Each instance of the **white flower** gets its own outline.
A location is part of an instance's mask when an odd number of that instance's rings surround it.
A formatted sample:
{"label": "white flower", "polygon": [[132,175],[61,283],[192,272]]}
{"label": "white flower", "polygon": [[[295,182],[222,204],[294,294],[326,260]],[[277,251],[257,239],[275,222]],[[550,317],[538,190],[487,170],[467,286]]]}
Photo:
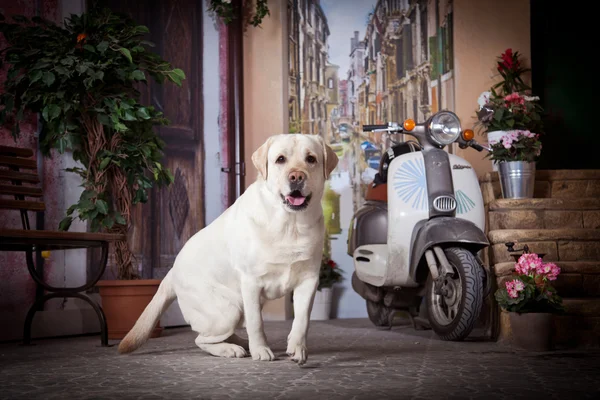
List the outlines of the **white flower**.
{"label": "white flower", "polygon": [[231,3],[231,0],[222,0],[223,3]]}
{"label": "white flower", "polygon": [[523,96],[523,98],[527,101],[536,101],[540,99],[538,96]]}
{"label": "white flower", "polygon": [[488,102],[491,95],[491,92],[489,91],[485,91],[479,96],[478,101],[478,103],[480,107],[479,110],[481,110]]}

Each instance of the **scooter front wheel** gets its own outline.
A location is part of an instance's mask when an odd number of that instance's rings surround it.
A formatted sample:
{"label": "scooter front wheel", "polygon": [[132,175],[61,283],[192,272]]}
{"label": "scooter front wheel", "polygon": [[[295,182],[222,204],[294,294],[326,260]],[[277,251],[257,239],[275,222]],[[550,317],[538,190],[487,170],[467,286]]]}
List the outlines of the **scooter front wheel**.
{"label": "scooter front wheel", "polygon": [[440,288],[440,293],[435,292],[435,283],[430,275],[428,283],[426,299],[431,327],[442,340],[460,341],[467,337],[474,327],[481,310],[483,302],[483,283],[482,268],[477,261],[476,257],[468,250],[456,247],[443,250],[455,274],[444,278]]}

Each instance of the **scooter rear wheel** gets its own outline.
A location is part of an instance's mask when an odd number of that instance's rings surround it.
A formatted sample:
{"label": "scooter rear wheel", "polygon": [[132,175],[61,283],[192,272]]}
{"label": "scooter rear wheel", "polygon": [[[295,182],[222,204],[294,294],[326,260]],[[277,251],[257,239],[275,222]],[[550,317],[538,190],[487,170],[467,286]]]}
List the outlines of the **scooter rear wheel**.
{"label": "scooter rear wheel", "polygon": [[434,282],[430,275],[428,283],[426,299],[431,327],[442,340],[459,341],[467,337],[474,327],[481,310],[483,302],[483,280],[482,269],[475,256],[469,251],[462,248],[455,247],[444,250],[445,254],[454,271],[454,275],[445,279],[443,286],[444,294],[436,294]]}
{"label": "scooter rear wheel", "polygon": [[385,306],[384,304],[366,300],[368,317],[373,324],[378,327],[386,327],[390,330],[394,316],[395,309],[391,307]]}

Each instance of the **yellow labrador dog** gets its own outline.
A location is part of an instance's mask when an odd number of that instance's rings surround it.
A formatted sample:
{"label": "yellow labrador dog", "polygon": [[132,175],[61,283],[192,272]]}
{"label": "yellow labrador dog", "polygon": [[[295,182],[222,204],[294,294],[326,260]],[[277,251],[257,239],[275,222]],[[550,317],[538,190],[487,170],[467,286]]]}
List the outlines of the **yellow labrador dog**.
{"label": "yellow labrador dog", "polygon": [[[213,222],[190,238],[180,251],[171,270],[163,280],[157,292],[132,329],[119,345],[119,353],[132,352],[145,342],[164,310],[177,298],[183,316],[198,335],[195,343],[203,350],[215,356],[228,357],[245,357],[248,349],[254,360],[274,360],[275,356],[267,344],[261,313],[263,301],[279,298],[294,291],[294,320],[288,338],[287,352],[296,363],[304,364],[307,358],[306,339],[312,305],[318,282],[325,230],[321,201],[325,182],[338,162],[337,156],[319,135],[282,134],[270,137],[251,157],[260,174],[257,179],[234,204]],[[233,331],[245,321],[249,341],[236,336]]]}

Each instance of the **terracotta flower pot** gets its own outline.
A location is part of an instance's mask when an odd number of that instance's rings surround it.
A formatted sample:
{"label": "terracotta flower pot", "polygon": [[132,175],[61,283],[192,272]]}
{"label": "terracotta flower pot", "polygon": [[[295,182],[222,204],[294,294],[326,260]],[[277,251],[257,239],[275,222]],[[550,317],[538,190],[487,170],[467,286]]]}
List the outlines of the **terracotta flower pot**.
{"label": "terracotta flower pot", "polygon": [[550,313],[520,313],[510,312],[509,315],[512,334],[515,344],[523,349],[531,351],[547,351],[551,350],[552,329],[552,318],[554,316]]}
{"label": "terracotta flower pot", "polygon": [[[102,307],[106,315],[108,332],[108,338],[114,340],[120,340],[130,331],[139,317],[151,300],[157,291],[162,280],[153,279],[151,280],[102,280],[97,283],[102,301]],[[151,334],[151,338],[160,336],[162,329],[159,321],[156,327]]]}

